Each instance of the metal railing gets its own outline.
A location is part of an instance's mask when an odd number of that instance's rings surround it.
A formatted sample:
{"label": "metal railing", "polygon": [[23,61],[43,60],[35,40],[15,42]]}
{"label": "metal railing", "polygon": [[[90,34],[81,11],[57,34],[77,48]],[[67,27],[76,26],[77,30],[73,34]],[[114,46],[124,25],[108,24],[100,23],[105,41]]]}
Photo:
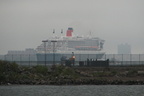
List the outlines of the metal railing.
{"label": "metal railing", "polygon": [[[105,60],[109,59],[109,62],[110,66],[122,66],[137,65],[144,65],[144,54],[104,54],[103,56],[99,57],[98,56],[100,55],[94,54],[96,55],[92,54],[84,54],[86,55],[80,54],[75,54],[76,60],[75,58],[75,63],[77,64],[81,61],[86,61],[88,59],[93,59],[95,60],[101,58],[101,60]],[[37,55],[33,54],[11,54],[9,55],[0,55],[0,60],[4,60],[18,63],[20,65],[26,65],[30,66],[35,65],[44,65],[45,61],[47,65],[51,65],[53,64],[53,60],[49,60],[49,58],[53,58],[47,56],[46,60],[42,57],[40,57],[44,59],[39,60],[37,59]],[[55,59],[55,64],[61,64],[61,60],[59,57],[56,61]],[[71,56],[71,54],[63,54],[64,57],[64,55],[67,56],[69,59]]]}

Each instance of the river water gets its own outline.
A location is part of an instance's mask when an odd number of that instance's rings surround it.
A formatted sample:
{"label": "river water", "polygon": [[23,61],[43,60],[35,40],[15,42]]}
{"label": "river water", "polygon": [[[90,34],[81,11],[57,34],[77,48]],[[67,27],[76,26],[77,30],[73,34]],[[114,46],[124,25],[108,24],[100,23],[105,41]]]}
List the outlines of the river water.
{"label": "river water", "polygon": [[0,96],[144,96],[144,85],[86,85],[68,86],[60,86],[42,85],[11,85],[9,86],[0,86]]}

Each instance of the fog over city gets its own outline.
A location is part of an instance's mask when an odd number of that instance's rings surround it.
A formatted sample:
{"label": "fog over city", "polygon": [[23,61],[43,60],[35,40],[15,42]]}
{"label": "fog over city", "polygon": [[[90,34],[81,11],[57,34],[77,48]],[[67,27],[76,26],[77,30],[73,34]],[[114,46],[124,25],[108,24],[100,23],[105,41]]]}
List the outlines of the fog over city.
{"label": "fog over city", "polygon": [[0,0],[0,54],[6,54],[8,50],[25,50],[25,48],[35,48],[43,42],[41,41],[47,39],[53,35],[53,29],[55,29],[55,35],[60,36],[62,28],[64,32],[64,35],[68,27],[73,27],[74,31],[73,34],[75,35],[86,36],[90,35],[90,31],[92,36],[98,37],[105,40],[104,49],[105,53],[117,53],[117,45],[122,44],[128,43],[127,44],[131,45],[131,53],[144,54],[144,42],[143,44],[144,38],[144,0]]}

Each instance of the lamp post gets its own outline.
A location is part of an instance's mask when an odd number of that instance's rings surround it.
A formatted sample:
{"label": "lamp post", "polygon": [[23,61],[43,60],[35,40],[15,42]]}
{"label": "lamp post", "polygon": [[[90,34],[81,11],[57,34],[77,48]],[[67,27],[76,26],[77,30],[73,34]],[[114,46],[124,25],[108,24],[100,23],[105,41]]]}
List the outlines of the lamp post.
{"label": "lamp post", "polygon": [[53,65],[55,65],[55,43],[58,41],[55,40],[50,41],[53,43]]}
{"label": "lamp post", "polygon": [[48,42],[48,40],[43,40],[42,42],[44,43],[45,55],[45,67],[46,65],[46,42]]}

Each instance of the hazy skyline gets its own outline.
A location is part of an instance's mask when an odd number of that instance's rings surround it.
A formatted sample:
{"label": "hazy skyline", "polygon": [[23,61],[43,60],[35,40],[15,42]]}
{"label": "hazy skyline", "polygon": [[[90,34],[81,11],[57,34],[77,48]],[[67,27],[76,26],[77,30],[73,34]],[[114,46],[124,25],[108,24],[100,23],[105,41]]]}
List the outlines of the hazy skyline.
{"label": "hazy skyline", "polygon": [[65,32],[69,26],[74,28],[74,34],[84,35],[85,36],[89,35],[90,30],[92,35],[92,36],[96,36],[105,40],[104,49],[107,53],[117,53],[117,45],[122,44],[128,43],[132,48],[132,53],[137,53],[139,54],[144,53],[144,44],[142,43],[144,40],[144,4],[144,0],[0,0],[0,54],[6,54],[8,50],[25,50],[25,48],[35,48],[42,43],[42,40],[48,39],[52,34],[53,29],[56,30],[55,34],[60,35],[61,28]]}

